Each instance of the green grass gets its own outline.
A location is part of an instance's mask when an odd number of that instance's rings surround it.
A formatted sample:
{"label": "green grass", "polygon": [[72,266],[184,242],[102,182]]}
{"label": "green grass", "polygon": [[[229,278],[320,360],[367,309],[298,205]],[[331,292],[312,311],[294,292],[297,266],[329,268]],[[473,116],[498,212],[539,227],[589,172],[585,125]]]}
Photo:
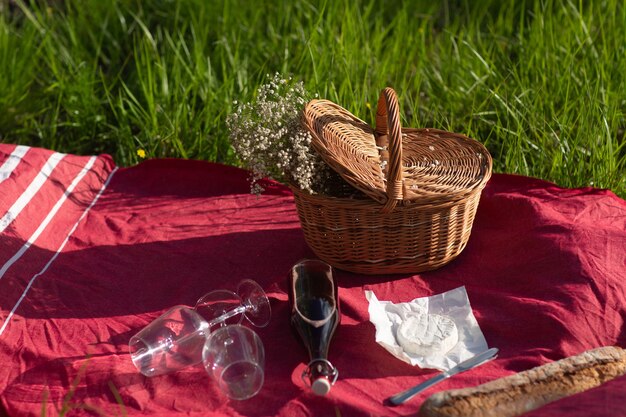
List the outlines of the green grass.
{"label": "green grass", "polygon": [[425,0],[302,1],[192,0],[110,1],[94,0],[30,3],[0,0],[0,141],[33,145],[79,154],[108,152],[120,166],[138,162],[137,149],[145,149],[148,157],[182,157],[238,164],[229,144],[225,118],[233,109],[232,101],[248,101],[269,73],[280,72],[304,81],[310,91],[339,103],[370,123],[379,91],[388,84],[398,90],[405,126],[436,127],[467,134],[485,143],[494,157],[494,171],[517,173],[551,180],[563,186],[592,186],[609,188],[626,198],[626,8],[622,0],[586,1],[529,0],[516,2],[456,0],[433,2]]}

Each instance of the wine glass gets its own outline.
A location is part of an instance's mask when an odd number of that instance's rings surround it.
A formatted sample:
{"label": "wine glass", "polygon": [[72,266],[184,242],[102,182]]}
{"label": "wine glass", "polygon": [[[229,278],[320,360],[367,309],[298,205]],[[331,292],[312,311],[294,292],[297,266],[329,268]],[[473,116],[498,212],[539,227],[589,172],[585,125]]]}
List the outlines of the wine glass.
{"label": "wine glass", "polygon": [[129,346],[132,361],[136,368],[144,375],[150,377],[170,373],[199,363],[202,359],[202,348],[209,332],[209,324],[194,310],[184,305],[178,305],[173,307],[149,324],[130,339]]}
{"label": "wine glass", "polygon": [[264,382],[264,349],[260,337],[251,329],[238,324],[223,326],[211,333],[207,339],[203,349],[203,363],[208,374],[217,384],[220,390],[231,399],[242,400],[250,398],[259,392]]}
{"label": "wine glass", "polygon": [[202,352],[205,342],[216,326],[222,327],[241,323],[244,317],[255,326],[264,327],[270,322],[271,312],[269,301],[263,289],[254,281],[248,279],[240,282],[236,293],[225,289],[211,291],[200,298],[193,308],[182,305],[175,306],[150,323],[130,339],[129,346],[132,362],[144,376],[154,376],[170,373],[200,363],[202,359]]}
{"label": "wine glass", "polygon": [[223,326],[235,324],[240,324],[244,317],[252,324],[257,327],[264,327],[269,323],[271,316],[271,309],[269,301],[263,289],[254,280],[246,279],[239,283],[236,292],[222,289],[209,292],[200,298],[197,302],[194,308],[203,318],[207,320],[210,329],[218,325]]}

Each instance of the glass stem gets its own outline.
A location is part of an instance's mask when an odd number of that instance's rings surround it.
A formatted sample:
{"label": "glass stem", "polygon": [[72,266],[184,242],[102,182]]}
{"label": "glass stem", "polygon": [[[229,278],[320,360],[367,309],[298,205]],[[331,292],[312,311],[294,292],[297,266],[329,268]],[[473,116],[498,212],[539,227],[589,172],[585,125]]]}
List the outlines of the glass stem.
{"label": "glass stem", "polygon": [[241,305],[233,309],[225,312],[221,315],[212,320],[208,322],[210,328],[218,324],[220,324],[231,318],[244,313],[248,310],[245,305]]}

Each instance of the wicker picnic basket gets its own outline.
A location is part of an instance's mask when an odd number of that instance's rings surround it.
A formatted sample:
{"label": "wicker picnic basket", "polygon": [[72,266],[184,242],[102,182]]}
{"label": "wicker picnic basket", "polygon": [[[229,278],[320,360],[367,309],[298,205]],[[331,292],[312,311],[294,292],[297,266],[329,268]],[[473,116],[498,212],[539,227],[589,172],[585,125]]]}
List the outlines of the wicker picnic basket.
{"label": "wicker picnic basket", "polygon": [[398,101],[394,90],[386,88],[381,93],[377,109],[375,130],[343,108],[327,100],[313,100],[306,105],[302,122],[311,133],[313,146],[329,166],[349,184],[364,194],[360,197],[334,197],[318,194],[310,194],[292,185],[297,209],[306,242],[319,258],[340,269],[365,274],[415,273],[439,268],[457,257],[467,244],[482,190],[491,175],[492,159],[486,148],[479,142],[462,135],[435,129],[415,129],[401,128]]}

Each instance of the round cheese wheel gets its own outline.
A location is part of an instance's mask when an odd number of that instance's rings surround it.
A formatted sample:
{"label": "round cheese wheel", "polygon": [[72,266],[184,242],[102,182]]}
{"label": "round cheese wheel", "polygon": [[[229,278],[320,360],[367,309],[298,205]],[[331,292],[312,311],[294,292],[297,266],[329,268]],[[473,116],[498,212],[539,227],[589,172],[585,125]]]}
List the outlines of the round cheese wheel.
{"label": "round cheese wheel", "polygon": [[402,322],[398,328],[397,335],[398,342],[405,352],[426,357],[435,354],[443,355],[452,349],[458,342],[458,331],[456,325],[453,320],[446,316],[434,314],[424,314],[416,313],[409,316]]}

